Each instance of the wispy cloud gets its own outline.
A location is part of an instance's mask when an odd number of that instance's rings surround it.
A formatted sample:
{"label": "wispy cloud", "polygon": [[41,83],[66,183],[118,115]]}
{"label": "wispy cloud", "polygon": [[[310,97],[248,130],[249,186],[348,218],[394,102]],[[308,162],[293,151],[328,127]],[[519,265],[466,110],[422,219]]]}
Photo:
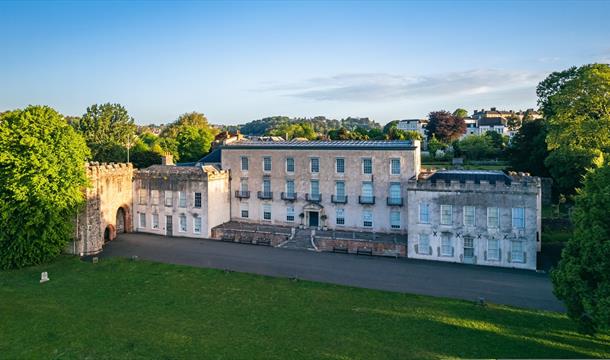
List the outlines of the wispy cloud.
{"label": "wispy cloud", "polygon": [[486,94],[510,90],[532,88],[545,76],[543,74],[523,71],[512,71],[488,69],[478,69],[469,71],[421,76],[411,76],[382,73],[349,73],[326,77],[311,78],[300,83],[275,85],[264,89],[284,95],[320,101],[389,101],[401,99],[430,98],[436,98],[459,95],[469,95]]}

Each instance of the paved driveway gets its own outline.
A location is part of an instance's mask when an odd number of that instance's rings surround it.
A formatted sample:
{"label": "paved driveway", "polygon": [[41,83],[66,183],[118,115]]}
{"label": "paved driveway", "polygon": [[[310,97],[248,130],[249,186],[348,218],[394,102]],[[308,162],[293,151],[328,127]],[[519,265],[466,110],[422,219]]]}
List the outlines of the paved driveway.
{"label": "paved driveway", "polygon": [[564,311],[562,304],[552,295],[552,285],[547,275],[524,270],[501,269],[478,266],[408,259],[395,259],[283,249],[260,246],[229,243],[211,240],[199,240],[132,233],[123,235],[105,246],[102,256],[120,256],[129,257],[135,255],[143,259],[210,268],[224,269],[280,277],[295,277],[308,280],[359,287],[417,294],[475,300],[482,297],[491,302],[523,307],[559,311]]}

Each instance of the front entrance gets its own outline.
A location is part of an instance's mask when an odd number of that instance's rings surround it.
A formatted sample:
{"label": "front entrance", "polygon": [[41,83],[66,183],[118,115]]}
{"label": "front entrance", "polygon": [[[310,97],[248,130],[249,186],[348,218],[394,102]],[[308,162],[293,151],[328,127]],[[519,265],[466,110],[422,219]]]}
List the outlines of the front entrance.
{"label": "front entrance", "polygon": [[112,225],[109,225],[105,228],[104,233],[104,243],[108,242],[112,240],[113,240],[115,234],[114,233],[114,229]]}
{"label": "front entrance", "polygon": [[310,211],[308,212],[309,222],[309,227],[316,227],[316,229],[319,225],[319,212],[315,211]]}
{"label": "front entrance", "polygon": [[464,237],[464,247],[463,251],[464,255],[463,260],[464,263],[474,263],[474,238],[470,237]]}
{"label": "front entrance", "polygon": [[116,219],[116,233],[118,234],[126,232],[126,217],[124,209],[122,207],[117,210]]}
{"label": "front entrance", "polygon": [[166,235],[168,236],[172,236],[173,234],[173,217],[170,215],[166,215]]}

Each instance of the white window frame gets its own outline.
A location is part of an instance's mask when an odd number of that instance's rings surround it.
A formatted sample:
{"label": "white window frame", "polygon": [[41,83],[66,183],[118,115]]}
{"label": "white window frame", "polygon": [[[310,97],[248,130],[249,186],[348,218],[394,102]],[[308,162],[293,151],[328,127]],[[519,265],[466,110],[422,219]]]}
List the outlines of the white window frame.
{"label": "white window frame", "polygon": [[249,158],[246,156],[241,156],[240,159],[240,168],[242,172],[247,172],[249,169]]}
{"label": "white window frame", "polygon": [[180,233],[184,233],[187,231],[188,227],[187,216],[184,214],[180,214],[179,217],[179,229],[178,229]]}
{"label": "white window frame", "polygon": [[453,223],[453,210],[452,205],[448,205],[444,204],[446,205],[440,205],[440,225],[452,225]]}
{"label": "white window frame", "polygon": [[138,204],[141,205],[147,205],[147,189],[143,188],[140,188],[138,194]]}
{"label": "white window frame", "polygon": [[336,225],[342,226],[345,225],[345,209],[341,208],[337,208],[335,213],[336,217],[335,221]]}
{"label": "white window frame", "polygon": [[[345,172],[345,158],[335,158],[335,172],[338,174],[344,174]],[[341,160],[342,166],[342,171],[339,171],[339,160]]]}
{"label": "white window frame", "polygon": [[159,191],[157,190],[151,190],[151,201],[152,205],[158,205],[159,203]]}
{"label": "white window frame", "polygon": [[164,203],[165,207],[173,207],[173,191],[169,190],[165,190],[164,193]]}
{"label": "white window frame", "polygon": [[447,233],[441,233],[441,244],[440,255],[442,256],[449,257],[453,256],[453,242],[451,236],[451,234]]}
{"label": "white window frame", "polygon": [[[511,216],[512,221],[512,225],[514,229],[525,229],[525,208],[523,207],[519,207],[515,208],[512,208],[512,218]],[[521,212],[520,217],[516,217],[516,213],[520,211]]]}
{"label": "white window frame", "polygon": [[[338,199],[342,199],[346,196],[346,192],[345,181],[340,180],[342,181],[336,181],[335,184],[335,195],[337,198]],[[341,189],[343,191],[338,191]]]}
{"label": "white window frame", "polygon": [[[310,193],[315,196],[320,194],[320,184],[319,180],[311,180],[310,183]],[[317,191],[316,192],[312,191],[314,190],[314,183],[318,185],[316,187]]]}
{"label": "white window frame", "polygon": [[[430,224],[430,204],[428,203],[420,203],[419,206],[419,223],[424,224]],[[421,216],[425,214],[425,219]],[[422,210],[426,209],[425,210],[425,211]]]}
{"label": "white window frame", "polygon": [[[463,209],[463,222],[464,226],[474,227],[476,223],[476,208],[473,206],[464,206]],[[469,213],[470,209],[472,212],[471,216]]]}
{"label": "white window frame", "polygon": [[[401,163],[400,158],[391,158],[390,161],[390,175],[400,175],[401,173]],[[397,162],[397,172],[393,171],[395,170],[394,166]]]}
{"label": "white window frame", "polygon": [[179,191],[179,208],[186,208],[187,206],[187,199],[186,192],[183,191]]}
{"label": "white window frame", "polygon": [[[495,238],[488,238],[487,241],[487,260],[490,261],[499,261],[500,259],[500,240]],[[495,249],[491,246],[489,245],[493,243],[495,243]]]}
{"label": "white window frame", "polygon": [[295,211],[294,207],[290,206],[286,208],[286,221],[290,222],[294,222],[295,220]]}
{"label": "white window frame", "polygon": [[[194,192],[194,208],[201,208],[202,206],[202,193],[200,192]],[[199,205],[198,203],[199,201]]]}
{"label": "white window frame", "polygon": [[[419,234],[418,243],[418,249],[417,254],[430,255],[430,241],[429,234],[421,233]],[[423,250],[425,247],[425,253],[424,250]],[[425,239],[425,241],[421,240]]]}
{"label": "white window frame", "polygon": [[[295,182],[293,179],[287,179],[286,181],[285,188],[286,194],[291,195],[296,193]],[[290,189],[289,184],[292,184],[292,189]]]}
{"label": "white window frame", "polygon": [[[311,157],[310,160],[310,172],[313,174],[318,174],[320,171],[320,158],[318,157]],[[314,164],[316,164],[315,170],[314,168]]]}
{"label": "white window frame", "polygon": [[[373,174],[373,159],[371,158],[362,158],[361,164],[362,162],[361,168],[362,174],[369,175],[369,174]],[[367,168],[366,163],[369,162],[370,164],[370,172],[366,172]]]}
{"label": "white window frame", "polygon": [[[487,228],[492,229],[498,229],[500,226],[500,211],[499,207],[487,207]],[[492,221],[495,217],[495,225]],[[495,215],[494,217],[494,213],[495,211]]]}
{"label": "white window frame", "polygon": [[[245,205],[240,206],[240,218],[245,218],[245,219],[249,218],[249,207],[247,205]],[[246,216],[243,215],[245,214]]]}
{"label": "white window frame", "polygon": [[[524,252],[525,254],[525,242],[520,240],[512,240],[510,245],[511,247],[511,262],[520,263],[525,263]],[[519,244],[519,248],[515,249],[515,244]]]}
{"label": "white window frame", "polygon": [[146,228],[146,213],[140,213],[139,216],[139,227],[142,228]]}
{"label": "white window frame", "polygon": [[[390,213],[390,228],[396,230],[401,228],[401,215],[400,211],[396,210],[391,210]],[[395,215],[397,215],[397,219],[394,218]]]}
{"label": "white window frame", "polygon": [[193,233],[196,234],[201,234],[202,224],[202,217],[196,214],[193,217]]}
{"label": "white window frame", "polygon": [[159,214],[157,213],[153,213],[152,216],[152,229],[157,230],[159,229]]}
{"label": "white window frame", "polygon": [[[272,219],[272,208],[271,204],[263,204],[262,207],[262,220],[265,221],[271,221]],[[268,217],[267,219],[267,215],[268,213]]]}
{"label": "white window frame", "polygon": [[[264,156],[262,162],[262,166],[263,172],[268,173],[272,171],[272,157],[270,156]],[[267,160],[268,160],[269,167],[268,169],[266,168]]]}
{"label": "white window frame", "polygon": [[363,227],[368,228],[372,228],[374,224],[373,219],[373,212],[370,210],[363,210],[362,213],[362,221]]}

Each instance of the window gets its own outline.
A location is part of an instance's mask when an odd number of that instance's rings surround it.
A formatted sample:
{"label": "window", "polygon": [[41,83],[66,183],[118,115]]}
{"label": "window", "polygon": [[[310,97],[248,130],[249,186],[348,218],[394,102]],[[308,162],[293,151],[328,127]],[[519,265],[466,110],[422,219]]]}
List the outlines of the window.
{"label": "window", "polygon": [[364,158],[366,159],[362,159],[362,170],[364,174],[372,174],[372,159],[368,158]]}
{"label": "window", "polygon": [[365,199],[372,199],[373,195],[373,186],[372,182],[363,182],[362,185],[362,197]]}
{"label": "window", "polygon": [[338,200],[339,199],[343,199],[345,196],[345,182],[343,181],[337,181],[335,185],[335,194]]}
{"label": "window", "polygon": [[310,169],[312,173],[319,173],[319,158],[311,158],[310,161]]}
{"label": "window", "polygon": [[186,208],[186,193],[181,191],[180,193],[179,191],[179,207],[182,208]]}
{"label": "window", "polygon": [[242,157],[241,158],[241,170],[244,171],[248,171],[249,167],[249,161],[248,157],[244,157],[246,156]]}
{"label": "window", "polygon": [[195,215],[193,219],[193,233],[198,234],[202,233],[201,232],[202,223],[202,219],[200,216],[196,215]]}
{"label": "window", "polygon": [[271,220],[271,205],[267,204],[266,204],[264,205],[263,206],[263,219],[266,220]]}
{"label": "window", "polygon": [[515,240],[511,241],[511,261],[514,262],[524,262],[524,255],[523,242],[519,240]]}
{"label": "window", "polygon": [[155,213],[153,214],[152,215],[152,229],[159,229],[159,215]]}
{"label": "window", "polygon": [[525,210],[522,206],[518,208],[512,208],[512,224],[513,228],[521,229],[525,228]]}
{"label": "window", "polygon": [[366,227],[372,227],[373,225],[373,216],[371,211],[369,210],[364,210],[362,214],[363,222],[363,226]]}
{"label": "window", "polygon": [[391,175],[400,175],[401,170],[400,167],[400,159],[391,159],[390,162],[391,171]]}
{"label": "window", "polygon": [[290,157],[286,159],[286,171],[290,173],[294,172],[294,158]]}
{"label": "window", "polygon": [[288,207],[286,210],[286,220],[290,222],[292,222],[295,220],[295,216],[294,207]]}
{"label": "window", "polygon": [[142,205],[146,205],[147,203],[147,190],[145,189],[139,189],[139,204]]}
{"label": "window", "polygon": [[164,193],[165,197],[165,206],[167,207],[171,207],[173,204],[173,192],[168,190],[167,189]]}
{"label": "window", "polygon": [[471,206],[464,206],[463,209],[463,220],[464,226],[474,226],[475,224],[475,207]]}
{"label": "window", "polygon": [[440,221],[441,225],[451,225],[452,223],[452,205],[442,205],[440,206],[441,214],[441,219]]}
{"label": "window", "polygon": [[159,191],[157,190],[152,190],[151,192],[151,196],[152,204],[154,205],[158,205],[159,201]]}
{"label": "window", "polygon": [[390,214],[390,224],[392,229],[400,229],[400,212],[398,211],[391,211]]}
{"label": "window", "polygon": [[420,254],[430,255],[429,235],[427,234],[419,234],[419,238],[418,249],[417,253]]}
{"label": "window", "polygon": [[345,171],[345,159],[343,158],[336,158],[336,172],[339,173],[344,173]]}
{"label": "window", "polygon": [[263,171],[268,172],[270,172],[272,168],[272,162],[271,157],[263,157]]}
{"label": "window", "polygon": [[182,214],[179,217],[179,231],[182,232],[186,232],[187,230],[187,220],[186,215]]}
{"label": "window", "polygon": [[244,178],[240,180],[240,191],[243,193],[248,191],[248,179],[246,178]]}
{"label": "window", "polygon": [[429,218],[429,204],[425,203],[420,203],[419,206],[419,222],[423,224],[428,224],[430,223]]}
{"label": "window", "polygon": [[249,210],[247,206],[247,205],[240,207],[240,216],[243,218],[248,218],[249,216]]}
{"label": "window", "polygon": [[265,195],[270,194],[271,194],[271,182],[269,178],[264,178],[263,181],[263,185],[262,183],[263,188],[263,192]]}
{"label": "window", "polygon": [[344,209],[340,208],[337,208],[336,211],[336,224],[339,225],[344,225],[345,223],[345,213]]}
{"label": "window", "polygon": [[499,208],[497,207],[488,207],[487,210],[487,227],[490,228],[499,228]]}
{"label": "window", "polygon": [[290,195],[296,194],[295,193],[295,187],[294,180],[286,180],[286,193]]}
{"label": "window", "polygon": [[319,181],[317,180],[311,180],[311,186],[310,184],[311,190],[311,194],[315,196],[315,195],[319,195]]}
{"label": "window", "polygon": [[389,193],[389,197],[394,200],[397,201],[401,199],[401,190],[400,183],[392,183],[390,184]]}
{"label": "window", "polygon": [[146,226],[146,214],[144,213],[140,213],[139,216],[139,227],[141,228],[145,228]]}
{"label": "window", "polygon": [[447,233],[443,233],[441,239],[441,256],[453,256],[453,249],[451,239],[451,234]]}
{"label": "window", "polygon": [[499,241],[498,239],[490,238],[487,242],[487,260],[500,260],[500,256]]}
{"label": "window", "polygon": [[195,192],[194,195],[194,207],[197,208],[201,208],[202,204],[201,192]]}

